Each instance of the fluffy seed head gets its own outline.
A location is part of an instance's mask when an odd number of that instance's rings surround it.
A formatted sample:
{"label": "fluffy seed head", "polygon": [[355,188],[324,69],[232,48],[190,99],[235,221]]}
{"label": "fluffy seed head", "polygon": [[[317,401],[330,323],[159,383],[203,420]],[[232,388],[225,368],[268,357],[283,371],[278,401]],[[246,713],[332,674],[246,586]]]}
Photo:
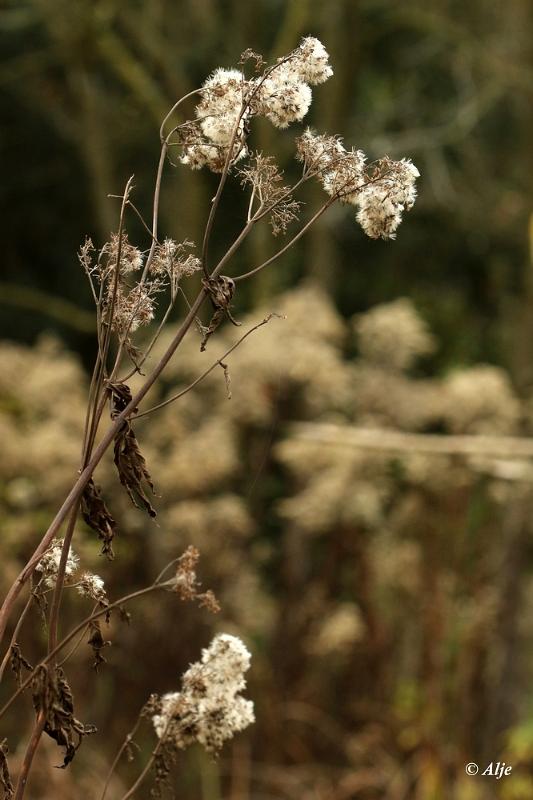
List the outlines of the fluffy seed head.
{"label": "fluffy seed head", "polygon": [[[60,563],[61,555],[64,539],[55,539],[49,548],[39,561],[35,569],[42,574],[45,584],[49,589],[55,586]],[[69,547],[65,571],[65,579],[67,582],[78,569],[79,561],[78,556]]]}
{"label": "fluffy seed head", "polygon": [[154,729],[159,738],[164,737],[167,744],[172,744],[177,750],[184,749],[195,741],[200,742],[209,753],[218,753],[225,741],[233,737],[235,733],[245,728],[254,721],[253,703],[245,699],[239,694],[246,685],[244,674],[250,666],[250,653],[239,638],[226,634],[220,634],[214,638],[210,646],[202,651],[202,659],[191,666],[182,677],[182,690],[164,695],[157,714],[153,716]]}

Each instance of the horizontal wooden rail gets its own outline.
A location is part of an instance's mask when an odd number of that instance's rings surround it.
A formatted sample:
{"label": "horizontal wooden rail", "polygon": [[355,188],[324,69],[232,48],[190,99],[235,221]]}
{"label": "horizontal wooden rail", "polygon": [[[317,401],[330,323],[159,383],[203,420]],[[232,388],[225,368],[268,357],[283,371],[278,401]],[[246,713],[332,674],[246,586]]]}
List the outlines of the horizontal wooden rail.
{"label": "horizontal wooden rail", "polygon": [[432,454],[476,456],[509,459],[526,459],[533,458],[533,438],[511,436],[427,434],[407,432],[378,428],[365,428],[349,425],[310,423],[296,423],[290,426],[290,434],[297,438],[321,444],[378,451],[403,452],[415,452]]}

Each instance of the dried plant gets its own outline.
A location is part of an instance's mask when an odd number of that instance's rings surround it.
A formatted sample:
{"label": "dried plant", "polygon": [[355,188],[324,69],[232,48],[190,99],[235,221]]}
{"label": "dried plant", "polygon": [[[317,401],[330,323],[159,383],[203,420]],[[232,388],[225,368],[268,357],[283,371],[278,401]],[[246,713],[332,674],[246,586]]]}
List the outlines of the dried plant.
{"label": "dried plant", "polygon": [[[217,69],[200,88],[180,99],[166,116],[160,128],[161,149],[154,190],[151,225],[132,202],[133,178],[129,179],[122,194],[117,232],[98,250],[88,238],[79,250],[79,261],[88,279],[96,307],[98,349],[88,395],[79,471],[62,505],[7,594],[0,611],[0,638],[4,635],[20,594],[26,589],[30,594],[5,656],[13,661],[19,687],[1,711],[2,715],[30,686],[36,718],[13,791],[7,771],[6,748],[2,745],[3,783],[6,796],[23,798],[36,749],[43,731],[64,749],[63,768],[69,764],[92,727],[83,725],[74,715],[73,699],[64,667],[73,650],[65,655],[64,649],[75,637],[88,635],[96,669],[104,664],[103,650],[107,645],[100,623],[135,598],[163,588],[216,612],[218,604],[211,592],[198,592],[195,568],[198,553],[190,549],[178,559],[174,579],[157,578],[151,585],[112,602],[99,576],[79,570],[79,557],[71,550],[79,514],[98,535],[105,556],[113,557],[113,541],[119,528],[93,475],[111,445],[118,477],[133,504],[155,518],[154,484],[134,428],[135,421],[184,396],[221,365],[227,390],[230,375],[224,359],[255,330],[268,322],[272,315],[252,327],[187,388],[156,406],[146,408],[141,405],[195,324],[201,334],[200,352],[217,332],[225,317],[238,326],[231,309],[239,284],[260,272],[285,253],[336,202],[352,205],[364,233],[373,238],[393,239],[404,212],[414,205],[417,170],[409,160],[393,161],[386,157],[368,164],[362,151],[346,149],[338,137],[317,134],[309,129],[297,139],[296,155],[302,166],[302,176],[292,185],[284,185],[282,171],[271,157],[253,151],[249,144],[254,117],[264,117],[280,130],[304,118],[312,100],[311,86],[325,82],[333,73],[322,42],[308,35],[295,50],[268,66],[260,56],[247,50],[238,69]],[[183,677],[182,690],[151,703],[152,715],[159,742],[138,779],[122,798],[130,798],[154,765],[157,787],[165,780],[176,751],[195,739],[209,751],[217,752],[224,741],[253,721],[252,705],[238,694],[243,687],[242,672],[248,668],[250,654],[237,638],[220,635]],[[209,210],[201,248],[197,256],[191,242],[159,237],[159,206],[163,172],[172,148],[179,148],[179,163],[194,169],[205,167],[221,176]],[[225,274],[237,249],[262,220],[269,220],[274,235],[283,234],[300,219],[300,205],[295,193],[310,179],[318,179],[327,194],[324,201],[274,255],[245,273],[230,277]],[[227,180],[233,174],[240,180],[248,201],[243,228],[216,264],[210,261],[209,244]],[[47,651],[33,669],[18,650],[16,638],[30,604],[37,602],[47,617]],[[60,639],[58,626],[64,589],[75,588],[95,605],[91,614]],[[150,239],[146,251],[130,242],[125,226],[130,212],[140,219]],[[188,306],[167,347],[160,348],[164,326],[181,297]],[[198,96],[193,118],[174,123],[185,103]],[[200,291],[191,303],[187,280],[198,272],[202,275]],[[198,315],[206,299],[214,309],[206,327]],[[155,364],[145,377],[143,369],[157,352]],[[101,431],[107,411],[111,422]],[[162,308],[160,323],[155,324],[156,312]],[[251,77],[244,70],[252,62]]]}

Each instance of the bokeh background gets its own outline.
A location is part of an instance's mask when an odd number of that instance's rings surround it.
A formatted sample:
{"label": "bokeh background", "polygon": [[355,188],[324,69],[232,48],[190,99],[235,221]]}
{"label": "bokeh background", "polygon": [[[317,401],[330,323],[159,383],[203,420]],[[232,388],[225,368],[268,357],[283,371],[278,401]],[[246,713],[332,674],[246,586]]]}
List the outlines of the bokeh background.
{"label": "bokeh background", "polygon": [[[3,585],[13,578],[68,489],[77,468],[88,378],[96,344],[90,292],[75,255],[86,234],[101,246],[117,224],[117,200],[129,175],[135,173],[135,203],[149,214],[160,121],[177,98],[199,85],[215,66],[233,67],[248,46],[272,58],[285,54],[306,34],[318,35],[330,53],[335,76],[317,90],[306,122],[376,156],[411,157],[420,170],[419,199],[392,242],[367,240],[346,208],[333,208],[293,250],[238,291],[235,314],[249,326],[271,311],[287,315],[256,332],[231,358],[232,401],[217,370],[197,391],[137,427],[159,496],[157,525],[129,506],[106,461],[97,474],[121,527],[115,563],[102,561],[92,534],[80,524],[76,550],[105,580],[113,598],[150,582],[162,564],[192,543],[202,552],[199,574],[223,605],[217,618],[165,595],[134,605],[130,626],[111,621],[106,665],[95,678],[88,648],[80,648],[70,662],[78,715],[103,731],[85,742],[69,771],[54,770],[59,755],[47,744],[40,749],[31,798],[96,798],[107,767],[149,693],[176,690],[178,677],[218,629],[241,635],[254,654],[248,693],[256,702],[257,724],[230,744],[215,763],[194,748],[180,759],[173,778],[178,798],[209,800],[529,800],[533,795],[533,550],[531,436],[533,420],[533,267],[531,222],[533,177],[533,7],[529,0],[355,0],[231,1],[5,0],[0,9],[0,127],[2,230],[0,349],[0,514]],[[165,173],[161,228],[169,237],[199,241],[217,178],[170,165]],[[234,341],[237,332],[223,328],[200,361],[197,336],[191,335],[151,400],[167,397]],[[255,147],[276,156],[291,176],[295,129],[281,132],[260,121],[254,126]],[[228,188],[215,232],[214,252],[222,251],[243,218],[244,201],[236,184]],[[232,262],[235,275],[264,260],[280,244],[260,229]],[[28,698],[4,724],[16,765],[32,721]],[[501,781],[465,776],[466,762],[506,761],[514,771]],[[28,659],[37,655],[45,633],[36,611],[20,636]],[[120,768],[110,796],[120,797],[140,769],[143,755]],[[147,239],[134,216],[127,222],[130,239],[144,249]],[[65,626],[84,612],[81,598],[66,603]],[[154,741],[147,724],[137,738],[146,754]],[[306,210],[319,201],[319,187],[306,191]]]}

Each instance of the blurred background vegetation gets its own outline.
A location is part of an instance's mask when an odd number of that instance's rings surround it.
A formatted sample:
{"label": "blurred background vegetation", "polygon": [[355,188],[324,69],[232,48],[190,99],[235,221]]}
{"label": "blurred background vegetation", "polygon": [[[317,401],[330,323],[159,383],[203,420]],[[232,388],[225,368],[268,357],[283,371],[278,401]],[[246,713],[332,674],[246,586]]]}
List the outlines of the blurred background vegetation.
{"label": "blurred background vegetation", "polygon": [[[0,129],[2,225],[0,388],[2,558],[6,584],[61,500],[77,467],[87,375],[96,348],[90,294],[75,253],[87,233],[101,246],[117,224],[117,200],[110,199],[135,172],[135,203],[149,214],[161,119],[177,98],[199,85],[213,68],[234,66],[247,46],[271,58],[286,53],[306,34],[317,35],[330,53],[335,77],[317,90],[306,122],[376,156],[411,157],[420,170],[419,199],[392,243],[366,239],[348,210],[335,207],[287,256],[238,292],[236,315],[256,323],[269,310],[287,313],[256,333],[231,360],[233,400],[227,403],[222,376],[215,373],[198,393],[163,411],[138,431],[159,492],[159,528],[149,524],[113,490],[109,464],[99,474],[122,529],[115,564],[102,564],[90,533],[80,529],[78,549],[116,594],[148,582],[162,563],[192,542],[202,552],[201,575],[223,603],[221,619],[167,599],[135,607],[131,626],[112,626],[108,664],[95,681],[85,651],[75,654],[78,714],[106,732],[85,743],[70,772],[46,769],[57,755],[43,750],[32,798],[92,798],[112,757],[150,691],[168,691],[216,628],[242,635],[254,653],[249,692],[256,702],[258,723],[213,763],[195,751],[183,758],[176,776],[179,797],[205,800],[283,798],[387,800],[529,800],[533,795],[533,576],[531,467],[497,442],[487,457],[419,453],[419,439],[373,451],[349,442],[350,432],[371,427],[403,433],[527,437],[533,418],[533,266],[531,222],[533,177],[533,6],[529,0],[367,0],[219,1],[7,0],[0,8]],[[161,229],[172,238],[200,240],[216,176],[168,167],[163,192]],[[280,133],[259,120],[254,131],[256,147],[275,155],[291,175],[294,130]],[[153,399],[162,398],[198,372],[198,342],[193,336]],[[238,188],[229,187],[213,248],[223,248],[245,212]],[[233,262],[236,273],[259,263],[280,244],[259,230]],[[464,776],[465,762],[493,760],[513,763],[513,777],[498,782]],[[12,750],[30,725],[30,709],[10,719]],[[23,640],[29,658],[43,635],[37,613]],[[144,248],[147,239],[133,217],[128,224],[129,239]],[[209,356],[230,345],[236,332],[223,330]],[[337,441],[326,445],[319,422],[337,425]],[[120,773],[127,786],[140,767],[134,763]],[[318,197],[318,187],[305,194],[309,208]]]}

